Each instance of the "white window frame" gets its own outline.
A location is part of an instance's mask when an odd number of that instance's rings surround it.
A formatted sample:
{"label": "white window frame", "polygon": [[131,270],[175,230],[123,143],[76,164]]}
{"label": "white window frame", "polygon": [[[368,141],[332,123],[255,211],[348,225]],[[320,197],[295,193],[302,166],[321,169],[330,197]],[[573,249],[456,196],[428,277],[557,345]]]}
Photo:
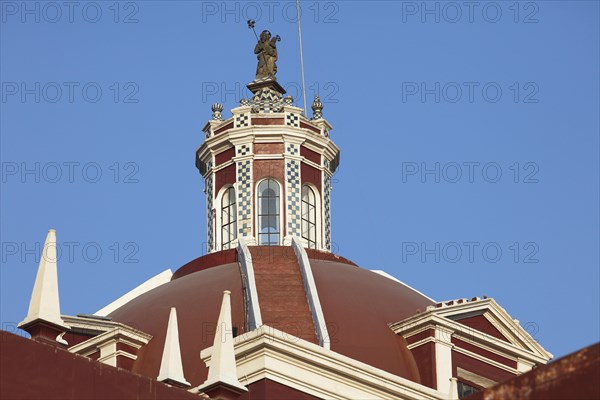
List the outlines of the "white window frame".
{"label": "white window frame", "polygon": [[215,251],[228,250],[223,248],[222,221],[222,202],[225,192],[231,188],[233,188],[235,196],[235,206],[236,212],[235,216],[236,220],[236,227],[235,238],[230,242],[229,249],[235,248],[237,246],[237,242],[239,235],[239,213],[237,201],[238,194],[237,191],[237,185],[233,184],[229,184],[223,186],[219,191],[216,199],[215,200],[216,203],[214,209],[216,214],[215,219]]}
{"label": "white window frame", "polygon": [[265,177],[256,182],[254,193],[255,193],[254,200],[256,205],[255,208],[255,218],[256,240],[257,245],[262,246],[269,246],[264,244],[261,244],[260,239],[261,232],[260,229],[260,211],[259,192],[259,188],[262,183],[267,180],[271,180],[277,183],[279,191],[279,240],[277,245],[281,246],[285,235],[287,230],[283,223],[283,216],[285,211],[283,199],[285,195],[282,184],[278,180],[273,177]]}

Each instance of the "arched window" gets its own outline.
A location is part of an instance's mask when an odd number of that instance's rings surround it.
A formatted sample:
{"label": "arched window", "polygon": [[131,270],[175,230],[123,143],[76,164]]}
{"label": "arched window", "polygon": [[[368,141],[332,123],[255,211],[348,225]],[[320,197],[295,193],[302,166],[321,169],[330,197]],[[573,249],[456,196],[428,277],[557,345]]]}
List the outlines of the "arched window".
{"label": "arched window", "polygon": [[221,246],[222,250],[228,249],[231,247],[232,241],[237,238],[237,215],[235,189],[232,187],[228,187],[222,195],[221,204]]}
{"label": "arched window", "polygon": [[280,194],[279,185],[274,179],[266,179],[261,182],[258,187],[258,205],[259,239],[259,245],[280,245]]}
{"label": "arched window", "polygon": [[314,191],[307,185],[303,185],[302,190],[302,237],[307,240],[309,248],[316,249],[316,231],[316,199]]}

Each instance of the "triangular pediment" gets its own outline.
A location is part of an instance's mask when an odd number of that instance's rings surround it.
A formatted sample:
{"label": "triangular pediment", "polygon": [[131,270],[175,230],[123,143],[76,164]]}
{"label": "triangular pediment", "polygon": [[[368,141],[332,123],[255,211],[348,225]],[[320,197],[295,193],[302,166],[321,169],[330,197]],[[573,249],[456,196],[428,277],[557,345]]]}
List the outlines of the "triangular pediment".
{"label": "triangular pediment", "polygon": [[470,301],[466,299],[455,300],[443,303],[439,303],[434,309],[434,313],[438,316],[446,318],[470,329],[478,331],[488,336],[490,340],[499,340],[506,342],[526,351],[531,352],[543,358],[551,358],[553,355],[546,351],[533,337],[539,329],[535,323],[528,323],[523,327],[518,320],[514,319],[494,300],[490,298],[481,299],[475,298]]}

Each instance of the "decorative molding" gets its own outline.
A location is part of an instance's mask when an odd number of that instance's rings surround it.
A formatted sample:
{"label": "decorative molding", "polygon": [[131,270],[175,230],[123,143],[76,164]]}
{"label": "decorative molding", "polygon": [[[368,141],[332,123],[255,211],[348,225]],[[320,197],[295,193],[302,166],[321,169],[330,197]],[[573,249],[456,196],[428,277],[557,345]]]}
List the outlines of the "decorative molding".
{"label": "decorative molding", "polygon": [[321,346],[326,349],[330,349],[330,340],[318,293],[309,259],[300,241],[297,237],[292,237],[292,246],[296,254],[298,261],[306,295],[316,333],[317,338]]}
{"label": "decorative molding", "polygon": [[[122,356],[133,360],[137,359],[137,351],[151,340],[152,336],[148,334],[130,327],[120,324],[120,326],[73,346],[67,349],[71,352],[80,355],[88,356],[99,351],[100,355],[99,361],[112,366],[118,366],[118,357]],[[132,354],[127,351],[116,349],[119,343],[127,345],[135,349],[136,354]]]}
{"label": "decorative molding", "polygon": [[[246,333],[235,338],[235,350],[238,378],[245,386],[262,379],[269,379],[297,390],[320,398],[331,399],[369,399],[448,400],[446,394],[374,367],[267,326],[263,325],[260,329]],[[210,362],[214,348],[208,348],[201,351],[201,358],[206,362]]]}
{"label": "decorative molding", "polygon": [[242,271],[242,275],[244,282],[244,290],[246,307],[245,308],[246,312],[247,328],[249,331],[254,330],[263,325],[256,285],[252,257],[246,241],[243,237],[238,237],[238,241],[237,250],[239,263]]}
{"label": "decorative molding", "polygon": [[511,324],[513,329],[520,330],[519,335],[526,335],[530,337],[521,327],[512,320],[504,310],[500,308],[493,299],[484,299],[472,302],[443,307],[428,307],[427,311],[406,319],[402,321],[390,324],[390,328],[395,332],[407,338],[425,329],[433,329],[440,326],[453,331],[455,337],[486,350],[491,351],[506,358],[513,359],[520,358],[536,364],[546,364],[552,356],[531,338],[531,341],[522,341],[516,344],[502,340],[453,320],[451,317],[462,313],[473,312],[475,307],[487,310],[502,319],[505,324]]}
{"label": "decorative molding", "polygon": [[485,363],[506,371],[511,373],[515,375],[519,375],[518,370],[510,367],[504,364],[473,352],[462,348],[458,346],[454,346],[454,351],[465,355],[478,360]]}
{"label": "decorative molding", "polygon": [[485,388],[491,387],[497,383],[496,381],[489,379],[474,373],[466,370],[460,367],[457,367],[457,377],[462,378],[468,381]]}

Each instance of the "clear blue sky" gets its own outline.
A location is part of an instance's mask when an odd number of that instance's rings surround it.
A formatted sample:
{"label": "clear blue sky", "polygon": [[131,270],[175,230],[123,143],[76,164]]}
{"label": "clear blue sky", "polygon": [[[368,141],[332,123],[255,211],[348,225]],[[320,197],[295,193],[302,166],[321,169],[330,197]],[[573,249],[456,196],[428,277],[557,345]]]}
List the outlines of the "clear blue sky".
{"label": "clear blue sky", "polygon": [[[597,1],[475,2],[471,10],[461,2],[409,2],[345,1],[303,2],[306,79],[310,98],[318,87],[325,105],[324,116],[334,125],[333,138],[342,150],[342,163],[333,183],[333,240],[338,253],[369,269],[382,269],[437,300],[487,295],[494,298],[548,350],[558,357],[599,340],[599,10]],[[75,2],[71,9],[61,3],[2,1],[1,41],[2,249],[0,317],[3,329],[12,330],[25,315],[37,267],[35,245],[43,243],[47,229],[56,228],[63,253],[59,265],[60,298],[64,314],[92,313],[148,278],[168,268],[175,269],[202,254],[206,228],[203,183],[194,165],[194,152],[204,139],[201,130],[213,102],[224,102],[226,110],[234,107],[255,73],[254,38],[246,26],[247,18],[257,18],[257,27],[281,35],[278,79],[298,99],[300,72],[295,17],[291,2],[211,2],[181,1]]]}

